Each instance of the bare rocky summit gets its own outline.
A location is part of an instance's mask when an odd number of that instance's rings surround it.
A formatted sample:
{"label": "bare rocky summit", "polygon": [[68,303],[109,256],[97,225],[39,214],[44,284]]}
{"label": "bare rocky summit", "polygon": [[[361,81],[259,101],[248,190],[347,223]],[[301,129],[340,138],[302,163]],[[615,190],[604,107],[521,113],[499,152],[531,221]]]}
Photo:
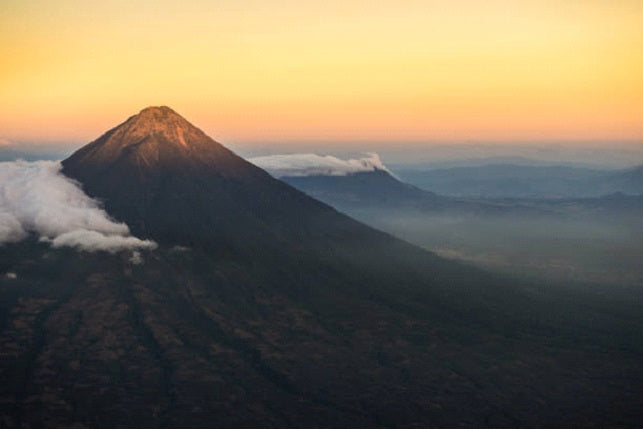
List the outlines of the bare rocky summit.
{"label": "bare rocky summit", "polygon": [[238,157],[208,136],[170,108],[165,106],[147,107],[118,126],[110,130],[93,142],[80,149],[64,162],[65,169],[72,174],[82,175],[82,171],[98,168],[105,169],[118,163],[132,168],[155,169],[164,166],[173,166],[189,164],[193,166],[200,164],[217,168],[219,174],[231,173],[239,162]]}

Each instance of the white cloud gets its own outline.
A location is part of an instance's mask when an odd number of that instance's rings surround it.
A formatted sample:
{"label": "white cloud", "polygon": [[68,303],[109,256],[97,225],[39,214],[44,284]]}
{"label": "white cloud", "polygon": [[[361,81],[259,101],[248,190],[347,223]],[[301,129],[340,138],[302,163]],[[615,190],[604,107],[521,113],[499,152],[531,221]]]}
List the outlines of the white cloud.
{"label": "white cloud", "polygon": [[147,240],[142,240],[135,237],[105,234],[97,231],[85,230],[76,230],[59,235],[52,239],[46,239],[54,248],[67,247],[75,247],[82,250],[91,252],[96,251],[105,251],[114,253],[124,249],[131,249],[140,248],[153,249],[157,246],[154,242]]}
{"label": "white cloud", "polygon": [[129,236],[129,229],[126,224],[116,222],[99,206],[98,202],[85,195],[78,184],[61,173],[61,166],[59,162],[45,161],[31,162],[0,162],[0,244],[21,240],[31,233],[39,235],[41,240],[49,242],[54,247],[68,246],[87,251],[99,251],[116,252],[120,250],[142,248],[152,249],[156,247],[156,243]]}
{"label": "white cloud", "polygon": [[139,251],[133,251],[131,256],[129,260],[133,265],[139,265],[144,263],[144,261]]}
{"label": "white cloud", "polygon": [[330,155],[322,156],[310,153],[308,154],[298,154],[276,155],[265,156],[249,158],[248,161],[267,171],[273,176],[277,177],[294,176],[314,176],[318,175],[329,176],[343,176],[354,173],[381,170],[389,172],[380,159],[379,155],[375,153],[366,153],[367,157],[359,159],[353,159],[343,160]]}
{"label": "white cloud", "polygon": [[16,217],[7,212],[4,212],[3,208],[0,205],[0,244],[7,242],[15,242],[20,240],[26,236],[26,233],[23,229],[21,224]]}

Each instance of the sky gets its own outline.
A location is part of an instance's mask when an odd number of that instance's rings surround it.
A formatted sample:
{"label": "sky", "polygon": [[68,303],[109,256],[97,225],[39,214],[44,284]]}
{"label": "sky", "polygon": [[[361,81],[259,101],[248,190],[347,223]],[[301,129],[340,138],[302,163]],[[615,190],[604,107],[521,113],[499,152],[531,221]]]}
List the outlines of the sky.
{"label": "sky", "polygon": [[466,142],[628,142],[641,145],[643,136],[643,0],[486,0],[417,1],[413,0],[328,0],[321,2],[288,0],[150,1],[109,1],[1,0],[0,9],[0,142],[88,142],[148,105],[168,105],[219,141],[237,144],[257,142]]}

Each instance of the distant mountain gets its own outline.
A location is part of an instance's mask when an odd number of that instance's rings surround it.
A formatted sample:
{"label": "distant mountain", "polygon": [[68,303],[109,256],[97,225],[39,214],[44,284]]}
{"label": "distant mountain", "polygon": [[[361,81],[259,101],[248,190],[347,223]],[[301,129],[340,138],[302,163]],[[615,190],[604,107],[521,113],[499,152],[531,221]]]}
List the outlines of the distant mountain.
{"label": "distant mountain", "polygon": [[[393,216],[397,213],[407,214],[411,212],[422,213],[429,215],[463,215],[470,216],[493,215],[526,215],[537,216],[549,214],[549,207],[545,210],[530,203],[524,204],[519,201],[489,201],[458,198],[436,194],[406,183],[397,178],[383,166],[363,171],[358,170],[346,172],[342,174],[321,174],[310,165],[305,169],[308,174],[301,174],[301,170],[286,168],[287,160],[283,158],[281,168],[276,168],[265,162],[263,157],[249,159],[254,163],[266,169],[281,180],[315,198],[365,222],[379,224],[376,218]],[[300,156],[282,156],[292,159]]]}
{"label": "distant mountain", "polygon": [[406,212],[411,211],[437,215],[441,213],[445,214],[482,216],[491,215],[497,216],[510,215],[549,216],[553,217],[566,216],[594,216],[598,214],[640,214],[643,209],[643,195],[632,195],[617,193],[585,198],[457,198],[433,193],[403,182],[384,171],[378,170],[371,172],[362,172],[339,176],[314,175],[306,176],[280,177],[284,181],[314,197],[350,214],[356,210],[380,210],[389,212],[398,211]]}
{"label": "distant mountain", "polygon": [[643,194],[643,166],[619,170],[604,170],[564,166],[531,166],[507,164],[495,164],[486,166],[458,167],[434,170],[398,168],[395,172],[404,180],[423,189],[430,190],[441,194],[464,197],[499,198],[507,197],[514,198],[556,198],[597,197],[608,194],[619,193],[636,195]]}
{"label": "distant mountain", "polygon": [[315,175],[309,176],[283,176],[281,180],[303,191],[313,197],[329,204],[341,210],[350,212],[355,209],[418,210],[416,211],[439,212],[484,213],[501,211],[501,207],[441,196],[432,192],[426,191],[400,181],[384,170],[376,170],[371,172],[363,172],[353,173],[342,176]]}
{"label": "distant mountain", "polygon": [[53,154],[37,153],[36,154],[28,152],[21,151],[11,148],[0,147],[0,162],[20,160],[30,161],[43,160],[49,160],[60,159],[61,157]]}
{"label": "distant mountain", "polygon": [[437,213],[482,214],[508,214],[513,212],[520,213],[526,209],[517,204],[511,206],[501,203],[488,203],[449,197],[426,191],[402,181],[394,176],[382,163],[376,153],[359,160],[342,160],[329,156],[323,157],[312,154],[290,154],[250,158],[249,161],[266,170],[274,176],[313,197],[347,213],[352,214],[356,211],[367,210],[378,210],[393,211],[398,210]]}
{"label": "distant mountain", "polygon": [[[418,171],[467,167],[480,167],[492,165],[508,165],[519,166],[542,167],[554,167],[563,166],[575,168],[583,168],[596,169],[607,168],[597,163],[592,164],[588,163],[568,161],[562,162],[559,160],[555,161],[519,156],[490,156],[486,157],[467,158],[463,157],[450,159],[438,160],[431,160],[416,162],[398,163],[386,163],[393,170],[405,169]],[[432,148],[426,150],[429,155]]]}
{"label": "distant mountain", "polygon": [[390,173],[382,170],[376,170],[368,172],[360,172],[339,176],[318,175],[302,176],[281,176],[281,180],[288,183],[314,197],[340,208],[356,205],[363,206],[405,206],[424,207],[435,210],[448,207],[455,204],[456,200],[445,198],[434,193],[422,190],[416,187],[402,182],[393,177]]}
{"label": "distant mountain", "polygon": [[599,216],[614,217],[615,215],[624,216],[629,215],[639,217],[643,216],[643,194],[639,195],[631,195],[618,192],[612,194],[602,195],[598,197],[542,199],[543,198],[519,198],[485,199],[473,200],[485,203],[493,203],[510,206],[517,205],[527,208],[539,209],[552,215],[565,215],[571,217],[594,217]]}
{"label": "distant mountain", "polygon": [[47,144],[25,143],[7,143],[3,145],[0,143],[0,162],[20,160],[30,161],[43,160],[60,160],[68,156],[72,151],[71,147],[69,143],[51,143]]}
{"label": "distant mountain", "polygon": [[158,242],[160,247],[136,252],[87,253],[30,240],[0,246],[0,420],[6,427],[313,427],[626,426],[640,423],[642,387],[640,302],[624,293],[580,292],[508,280],[435,255],[359,223],[282,182],[221,146],[166,106],[145,109],[64,160],[64,173],[79,182],[88,194],[101,200],[110,215],[129,226],[133,235]]}

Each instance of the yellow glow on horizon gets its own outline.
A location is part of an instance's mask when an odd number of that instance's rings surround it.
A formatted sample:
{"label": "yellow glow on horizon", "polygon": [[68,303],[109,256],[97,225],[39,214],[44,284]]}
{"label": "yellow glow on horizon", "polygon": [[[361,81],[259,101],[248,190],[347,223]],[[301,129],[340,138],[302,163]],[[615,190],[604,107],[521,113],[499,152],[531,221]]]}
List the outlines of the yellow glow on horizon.
{"label": "yellow glow on horizon", "polygon": [[167,104],[221,141],[321,139],[434,140],[643,140],[643,2],[598,0],[576,1],[464,1],[348,1],[304,2],[291,0],[265,1],[52,1],[4,0],[0,5],[0,137],[12,139],[89,140],[147,105]]}

